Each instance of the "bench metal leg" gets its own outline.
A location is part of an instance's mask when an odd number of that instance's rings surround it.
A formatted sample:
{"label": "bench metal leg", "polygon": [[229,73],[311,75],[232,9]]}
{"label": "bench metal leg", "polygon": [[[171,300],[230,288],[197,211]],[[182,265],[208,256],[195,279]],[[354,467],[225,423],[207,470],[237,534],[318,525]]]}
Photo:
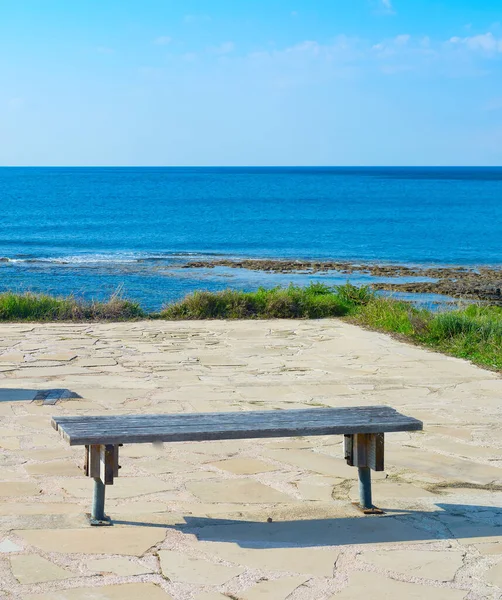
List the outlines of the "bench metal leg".
{"label": "bench metal leg", "polygon": [[110,519],[105,516],[105,493],[106,485],[112,485],[115,477],[118,475],[118,445],[92,445],[86,446],[85,465],[84,463],[86,475],[94,479],[94,483],[92,507],[90,517],[90,524],[95,526],[106,525],[111,525]]}
{"label": "bench metal leg", "polygon": [[360,507],[363,509],[369,509],[373,508],[372,500],[371,481],[371,471],[369,467],[358,467],[359,485],[359,497]]}
{"label": "bench metal leg", "polygon": [[367,514],[381,514],[382,511],[374,507],[372,502],[371,481],[371,469],[378,471],[384,471],[384,433],[377,433],[375,434],[351,434],[345,435],[345,459],[350,466],[354,466],[358,468],[359,485],[359,507]]}
{"label": "bench metal leg", "polygon": [[92,507],[91,516],[91,521],[97,521],[95,522],[105,521],[105,515],[104,511],[105,501],[105,492],[106,486],[99,477],[94,477],[94,486]]}

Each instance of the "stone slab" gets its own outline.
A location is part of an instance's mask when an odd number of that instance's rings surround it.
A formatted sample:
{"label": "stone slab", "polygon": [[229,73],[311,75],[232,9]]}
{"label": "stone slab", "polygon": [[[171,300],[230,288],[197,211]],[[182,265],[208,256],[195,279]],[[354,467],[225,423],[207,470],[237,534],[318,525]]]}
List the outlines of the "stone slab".
{"label": "stone slab", "polygon": [[[330,456],[309,450],[295,449],[287,449],[279,450],[266,450],[263,454],[277,461],[305,470],[329,476],[338,477],[349,479],[357,478],[357,469],[348,465],[342,457],[338,459]],[[386,477],[382,472],[372,472],[372,479],[380,479]],[[339,453],[342,454],[342,449]]]}
{"label": "stone slab", "polygon": [[[173,489],[173,484],[165,482],[154,477],[119,477],[114,480],[113,485],[107,486],[106,495],[109,499],[129,498],[168,491]],[[73,479],[66,481],[62,484],[65,490],[72,495],[79,498],[85,498],[89,499],[92,497],[93,483],[92,479],[82,477],[82,479]]]}
{"label": "stone slab", "polygon": [[152,569],[124,557],[111,557],[113,558],[93,559],[86,562],[86,566],[88,570],[94,573],[102,573],[100,574],[112,573],[119,576],[134,576],[143,574],[152,573]]}
{"label": "stone slab", "polygon": [[104,585],[93,587],[84,587],[39,594],[31,594],[23,596],[23,600],[137,600],[141,598],[148,598],[148,600],[174,600],[171,596],[165,592],[158,586],[152,583],[126,583],[128,584]]}
{"label": "stone slab", "polygon": [[18,552],[22,550],[22,548],[10,540],[6,539],[1,542],[0,543],[0,554],[3,553],[7,554],[8,553]]}
{"label": "stone slab", "polygon": [[251,503],[275,503],[296,502],[295,498],[256,481],[246,479],[242,480],[233,480],[208,481],[200,482],[194,481],[186,484],[186,488],[196,496],[203,502],[242,503],[246,504]]}
{"label": "stone slab", "polygon": [[78,513],[82,513],[82,507],[77,504],[69,503],[71,502],[59,503],[35,502],[30,503],[20,502],[0,502],[0,516],[13,515],[52,515]]}
{"label": "stone slab", "polygon": [[94,554],[119,554],[131,556],[140,556],[165,538],[166,529],[158,527],[144,527],[122,528],[111,527],[101,528],[92,528],[87,529],[41,530],[19,530],[15,533],[27,543],[47,552]]}
{"label": "stone slab", "polygon": [[31,482],[21,482],[17,481],[11,482],[7,482],[3,481],[5,482],[0,482],[0,497],[23,496],[29,496],[38,495],[40,492],[40,486],[35,483]]}
{"label": "stone slab", "polygon": [[319,577],[332,577],[335,563],[340,553],[340,549],[322,548],[244,548],[234,543],[198,542],[197,547],[212,555],[229,562],[255,569],[267,571],[311,575]]}
{"label": "stone slab", "polygon": [[209,464],[222,470],[235,474],[241,475],[254,474],[278,470],[278,467],[273,466],[257,459],[249,458],[233,458],[215,462]]}
{"label": "stone slab", "polygon": [[498,586],[496,587],[502,588],[502,562],[499,563],[490,568],[487,572],[485,576],[486,581],[493,585]]}
{"label": "stone slab", "polygon": [[163,575],[169,578],[171,581],[183,583],[191,583],[201,585],[222,585],[228,581],[244,572],[244,567],[229,567],[202,559],[189,556],[182,554],[178,551],[165,551],[159,551],[160,562]]}
{"label": "stone slab", "polygon": [[84,474],[83,470],[74,463],[69,461],[64,461],[57,460],[49,462],[43,462],[25,465],[25,470],[31,475],[63,476],[81,476]]}
{"label": "stone slab", "polygon": [[302,577],[286,577],[281,579],[261,581],[249,588],[236,594],[237,600],[284,600],[291,595],[294,591],[308,580],[308,578]]}
{"label": "stone slab", "polygon": [[464,600],[467,595],[467,591],[451,589],[444,587],[435,587],[393,580],[377,573],[360,571],[349,574],[348,586],[344,588],[341,592],[332,596],[330,600],[361,600],[369,597],[373,600],[400,600],[404,599],[409,600]]}
{"label": "stone slab", "polygon": [[404,574],[405,575],[441,581],[452,581],[456,573],[463,566],[464,553],[460,552],[427,551],[405,550],[381,551],[365,553],[362,556],[362,560],[379,568]]}
{"label": "stone slab", "polygon": [[14,577],[22,584],[31,584],[62,580],[77,577],[80,575],[56,565],[50,561],[40,556],[32,554],[33,555],[17,555],[10,558],[11,567]]}

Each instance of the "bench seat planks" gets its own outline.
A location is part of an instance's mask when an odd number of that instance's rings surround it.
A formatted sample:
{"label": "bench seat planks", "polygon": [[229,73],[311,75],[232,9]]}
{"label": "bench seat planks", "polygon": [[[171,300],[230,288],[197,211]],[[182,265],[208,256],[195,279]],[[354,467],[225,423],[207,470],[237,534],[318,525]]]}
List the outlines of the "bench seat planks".
{"label": "bench seat planks", "polygon": [[284,437],[374,433],[422,430],[422,421],[404,415],[387,406],[365,406],[360,407],[326,408],[291,410],[180,414],[100,416],[56,417],[52,418],[52,425],[70,445],[77,445],[196,441],[234,439]]}

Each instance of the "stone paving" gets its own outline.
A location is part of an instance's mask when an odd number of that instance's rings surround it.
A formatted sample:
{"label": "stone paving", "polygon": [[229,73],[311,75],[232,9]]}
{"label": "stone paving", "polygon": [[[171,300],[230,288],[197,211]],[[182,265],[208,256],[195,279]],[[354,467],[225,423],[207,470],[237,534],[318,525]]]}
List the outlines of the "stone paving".
{"label": "stone paving", "polygon": [[[462,361],[423,350],[336,320],[302,321],[82,324],[0,325],[0,599],[33,600],[336,600],[382,599],[473,600],[502,598],[502,377]],[[364,516],[350,503],[357,498],[357,471],[342,460],[342,436],[123,446],[120,476],[107,490],[107,512],[115,522],[112,527],[90,528],[84,515],[90,508],[92,482],[82,475],[83,447],[70,448],[50,426],[51,415],[161,413],[387,404],[424,421],[425,432],[386,435],[386,472],[374,474],[374,502],[386,511],[384,516]],[[51,406],[48,390],[70,390]]]}

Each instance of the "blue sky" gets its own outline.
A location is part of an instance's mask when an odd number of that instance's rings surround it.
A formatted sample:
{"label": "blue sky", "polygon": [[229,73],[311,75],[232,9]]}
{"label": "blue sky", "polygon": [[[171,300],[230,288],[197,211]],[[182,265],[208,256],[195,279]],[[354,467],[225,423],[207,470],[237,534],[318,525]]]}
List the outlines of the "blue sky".
{"label": "blue sky", "polygon": [[500,0],[182,0],[85,0],[1,0],[0,19],[0,165],[502,165],[502,5]]}

